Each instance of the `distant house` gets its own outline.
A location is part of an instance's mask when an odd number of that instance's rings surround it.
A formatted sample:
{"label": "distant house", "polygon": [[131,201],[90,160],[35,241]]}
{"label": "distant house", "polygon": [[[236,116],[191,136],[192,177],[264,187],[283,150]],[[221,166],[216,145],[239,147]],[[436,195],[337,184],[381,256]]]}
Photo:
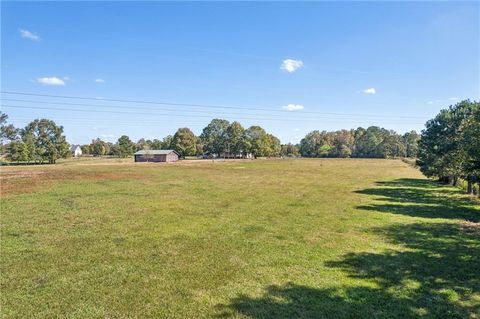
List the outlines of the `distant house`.
{"label": "distant house", "polygon": [[179,153],[178,153],[174,150],[142,150],[135,153],[134,154],[134,158],[135,162],[173,162],[178,161],[179,157]]}
{"label": "distant house", "polygon": [[78,157],[82,155],[82,151],[80,145],[72,145],[70,148],[71,155],[74,157]]}

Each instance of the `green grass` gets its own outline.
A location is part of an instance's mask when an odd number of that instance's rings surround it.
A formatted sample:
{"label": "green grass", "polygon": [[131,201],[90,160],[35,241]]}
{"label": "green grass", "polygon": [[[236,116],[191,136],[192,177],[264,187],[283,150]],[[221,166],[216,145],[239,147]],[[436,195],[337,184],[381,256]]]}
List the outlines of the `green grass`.
{"label": "green grass", "polygon": [[480,318],[480,206],[453,188],[440,186],[423,178],[419,172],[401,161],[384,160],[323,159],[319,160],[265,160],[216,163],[161,164],[66,165],[42,167],[14,167],[2,169],[1,230],[1,315],[5,318],[67,318],[209,318],[213,317],[266,318]]}

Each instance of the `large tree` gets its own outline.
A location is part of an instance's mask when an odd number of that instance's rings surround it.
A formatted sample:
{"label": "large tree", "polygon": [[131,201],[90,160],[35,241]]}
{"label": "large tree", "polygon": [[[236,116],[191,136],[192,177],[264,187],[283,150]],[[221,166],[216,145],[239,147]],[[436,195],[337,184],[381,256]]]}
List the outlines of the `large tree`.
{"label": "large tree", "polygon": [[418,149],[418,143],[420,139],[420,135],[415,131],[413,130],[409,132],[408,132],[403,135],[403,138],[405,146],[405,157],[415,158],[417,157]]}
{"label": "large tree", "polygon": [[214,119],[204,128],[200,137],[202,141],[204,151],[218,156],[225,151],[227,146],[226,144],[227,130],[230,125],[228,121],[223,119]]}
{"label": "large tree", "polygon": [[7,146],[7,157],[10,161],[23,162],[28,162],[30,158],[28,148],[26,144],[21,140],[17,140],[10,142]]}
{"label": "large tree", "polygon": [[279,139],[273,135],[269,133],[267,133],[266,138],[267,147],[268,149],[265,155],[268,156],[273,157],[277,157],[280,155],[281,151],[281,143]]}
{"label": "large tree", "polygon": [[235,121],[230,124],[226,131],[226,140],[229,153],[236,157],[239,155],[241,155],[247,146],[245,142],[245,131],[241,124]]}
{"label": "large tree", "polygon": [[65,137],[63,134],[63,126],[57,126],[53,121],[46,119],[37,119],[28,124],[21,132],[22,139],[25,139],[26,137],[33,138],[36,154],[40,162],[48,161],[50,163],[55,163],[57,159],[67,157],[69,154],[69,147]]}
{"label": "large tree", "polygon": [[332,147],[329,142],[329,137],[327,133],[328,132],[315,130],[306,135],[300,142],[300,152],[303,157],[324,157],[328,156],[330,151]]}
{"label": "large tree", "polygon": [[376,158],[380,158],[385,157],[384,148],[382,146],[382,142],[384,137],[384,133],[380,127],[375,126],[371,126],[366,129],[360,127],[355,131],[354,135],[355,139],[354,150],[352,156],[357,157]]}
{"label": "large tree", "polygon": [[108,154],[107,153],[109,148],[106,142],[103,141],[99,138],[98,138],[94,140],[93,139],[89,147],[89,149],[92,155],[96,156],[100,156]]}
{"label": "large tree", "polygon": [[176,151],[183,157],[196,155],[197,149],[196,145],[197,141],[197,138],[193,132],[188,128],[179,128],[173,137],[172,144],[171,142],[171,147]]}
{"label": "large tree", "polygon": [[333,138],[331,151],[330,152],[331,156],[345,158],[351,156],[354,143],[353,131],[345,130],[335,131]]}
{"label": "large tree", "polygon": [[120,157],[125,157],[132,156],[135,150],[135,143],[132,142],[128,136],[124,135],[119,138],[117,142],[118,148],[118,152]]}
{"label": "large tree", "polygon": [[462,141],[462,128],[467,125],[475,110],[479,107],[478,103],[472,102],[466,100],[441,111],[434,119],[430,120],[426,123],[426,128],[422,132],[421,138],[419,142],[418,158],[417,162],[421,170],[426,176],[433,177],[438,177],[441,181],[456,184],[459,177],[465,177],[465,162],[467,158]]}
{"label": "large tree", "polygon": [[252,154],[255,158],[263,156],[267,156],[269,151],[269,143],[266,131],[259,126],[252,126],[245,130],[245,138],[248,142],[249,147],[248,152]]}

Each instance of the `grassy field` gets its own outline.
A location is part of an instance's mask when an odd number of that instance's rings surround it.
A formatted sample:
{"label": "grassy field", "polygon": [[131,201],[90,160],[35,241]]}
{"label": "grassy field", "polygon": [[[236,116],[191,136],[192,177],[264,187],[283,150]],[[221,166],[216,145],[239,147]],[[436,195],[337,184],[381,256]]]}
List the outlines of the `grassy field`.
{"label": "grassy field", "polygon": [[480,205],[464,196],[455,188],[443,187],[425,179],[417,170],[400,161],[390,160],[318,159],[314,160],[264,160],[215,163],[207,162],[176,164],[132,164],[117,162],[65,165],[2,168],[1,225],[1,315],[5,318],[228,318],[480,318]]}

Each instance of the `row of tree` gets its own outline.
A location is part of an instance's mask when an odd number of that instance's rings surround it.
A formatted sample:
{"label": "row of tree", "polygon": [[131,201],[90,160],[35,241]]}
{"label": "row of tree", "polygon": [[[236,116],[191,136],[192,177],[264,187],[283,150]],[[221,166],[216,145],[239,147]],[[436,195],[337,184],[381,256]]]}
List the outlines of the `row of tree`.
{"label": "row of tree", "polygon": [[[169,135],[161,140],[157,139],[149,140],[141,139],[135,143],[126,135],[121,136],[116,143],[107,142],[97,138],[90,143],[81,146],[83,153],[97,156],[108,155],[122,157],[131,156],[135,151],[153,149],[174,149],[183,157],[187,156],[204,155],[215,157],[273,157],[277,156],[330,157],[360,157],[379,158],[402,157],[417,157],[419,135],[414,131],[401,135],[393,131],[374,126],[365,129],[361,127],[355,130],[341,130],[333,132],[319,131],[313,131],[309,133],[296,145],[290,143],[282,145],[277,137],[267,132],[260,126],[252,126],[246,129],[238,122],[232,122],[222,119],[213,119],[203,130],[200,136],[196,136],[189,128],[179,128],[173,136]],[[46,119],[33,121],[23,129],[18,129],[6,124],[7,115],[1,114],[2,143],[9,159],[15,161],[40,163],[47,162],[54,163],[56,159],[68,156],[68,146],[61,126],[57,126],[54,122]]]}
{"label": "row of tree", "polygon": [[8,159],[12,161],[32,163],[55,163],[58,158],[63,158],[69,156],[69,146],[63,133],[63,127],[56,125],[53,121],[46,119],[37,119],[28,124],[25,128],[21,129],[16,128],[11,124],[7,124],[8,115],[0,112],[0,129],[1,149],[2,153],[6,153]]}
{"label": "row of tree", "polygon": [[408,157],[416,157],[420,135],[414,131],[401,135],[393,131],[373,126],[366,129],[360,128],[353,130],[342,130],[333,132],[319,131],[314,131],[307,134],[297,146],[292,143],[280,145],[280,140],[259,126],[251,126],[245,130],[239,122],[230,123],[223,119],[213,119],[203,130],[200,136],[196,136],[189,128],[180,128],[173,136],[169,135],[162,140],[155,139],[151,140],[141,139],[134,144],[127,136],[122,136],[115,144],[96,139],[90,144],[82,146],[83,153],[95,155],[131,156],[137,150],[160,149],[174,149],[182,156],[206,155],[217,157],[264,157],[287,156],[294,157],[298,156],[309,157],[356,157],[379,158]]}
{"label": "row of tree", "polygon": [[465,100],[455,105],[443,110],[433,119],[427,122],[425,130],[423,130],[419,144],[418,158],[417,162],[421,170],[427,177],[437,177],[440,181],[456,185],[460,179],[467,180],[467,191],[470,195],[473,191],[473,184],[478,184],[479,191],[476,192],[480,195],[480,102]]}
{"label": "row of tree", "polygon": [[413,131],[400,135],[394,131],[374,126],[365,129],[361,127],[355,130],[341,130],[332,132],[322,131],[313,131],[309,133],[300,141],[299,150],[302,157],[340,157],[385,158],[408,157],[416,157],[418,148],[419,134]]}
{"label": "row of tree", "polygon": [[130,140],[127,136],[122,136],[115,144],[96,139],[89,144],[81,146],[83,153],[98,156],[104,155],[123,156],[121,157],[131,156],[135,151],[153,149],[174,149],[183,157],[187,156],[204,155],[215,157],[244,157],[251,156],[255,157],[264,156],[277,156],[281,155],[282,147],[278,138],[268,133],[262,128],[258,126],[251,126],[245,130],[239,122],[231,122],[221,119],[214,119],[204,128],[201,135],[197,136],[188,128],[179,128],[173,136],[169,135],[161,140],[157,139],[149,140],[141,139],[135,143]]}

